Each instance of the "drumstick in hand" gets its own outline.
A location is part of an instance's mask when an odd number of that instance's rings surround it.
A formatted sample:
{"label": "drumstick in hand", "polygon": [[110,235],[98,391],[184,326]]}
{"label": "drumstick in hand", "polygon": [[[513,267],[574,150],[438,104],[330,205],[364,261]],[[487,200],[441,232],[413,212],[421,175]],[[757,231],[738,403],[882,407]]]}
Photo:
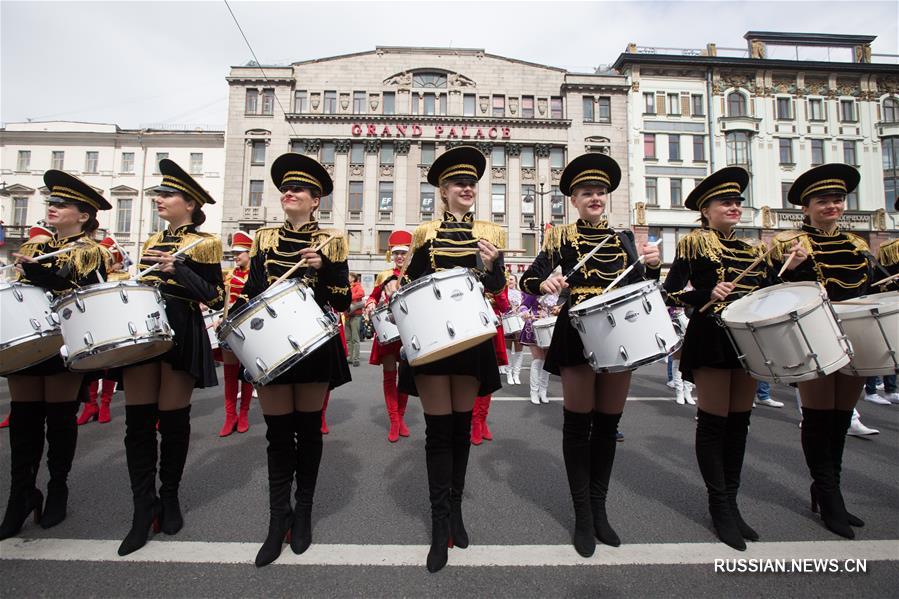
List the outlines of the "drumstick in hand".
{"label": "drumstick in hand", "polygon": [[776,278],[781,278],[784,273],[787,269],[796,255],[796,251],[792,251],[788,256],[787,259],[778,273]]}
{"label": "drumstick in hand", "polygon": [[884,285],[893,281],[899,278],[899,273],[896,273],[877,282],[872,284],[872,287],[878,287]]}
{"label": "drumstick in hand", "polygon": [[[743,271],[731,282],[735,285],[754,269],[759,264],[767,258],[770,253],[774,250],[775,246],[773,244],[765,253],[761,255]],[[700,313],[702,313],[711,306],[720,300],[712,299],[700,308]]]}
{"label": "drumstick in hand", "polygon": [[[171,255],[173,258],[183,254],[203,242],[206,239],[202,237],[196,240],[185,247],[177,251]],[[160,267],[161,263],[157,262],[134,276],[131,280],[139,279]]]}
{"label": "drumstick in hand", "polygon": [[[86,240],[77,240],[71,245],[56,251],[41,255],[32,259],[36,262],[39,262],[55,256],[67,253],[85,244]],[[14,269],[18,263],[14,263],[2,267],[0,270]]]}
{"label": "drumstick in hand", "polygon": [[[301,260],[298,262],[271,284],[268,288],[271,288],[281,283],[293,274],[300,268],[307,265],[306,260]],[[319,251],[330,243],[336,237],[334,234],[330,234],[327,239],[312,249],[316,252]]]}

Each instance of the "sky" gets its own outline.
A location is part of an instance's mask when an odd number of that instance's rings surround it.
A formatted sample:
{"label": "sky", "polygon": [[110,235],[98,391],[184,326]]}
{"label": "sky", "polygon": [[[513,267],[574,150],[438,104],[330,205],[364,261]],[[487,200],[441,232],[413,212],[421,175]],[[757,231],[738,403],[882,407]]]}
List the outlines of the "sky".
{"label": "sky", "polygon": [[[228,0],[260,63],[277,64],[371,50],[378,46],[480,47],[489,53],[584,72],[614,62],[630,41],[642,46],[700,48],[711,42],[723,47],[745,47],[744,32],[752,30],[876,35],[874,53],[898,54],[899,2],[764,1],[670,2],[603,1],[583,2],[542,1],[364,2],[257,2]],[[21,2],[0,0],[0,122],[67,120],[113,123],[126,128],[167,125],[187,125],[223,129],[226,121],[227,74],[230,66],[244,64],[253,58],[223,0],[192,2]]]}

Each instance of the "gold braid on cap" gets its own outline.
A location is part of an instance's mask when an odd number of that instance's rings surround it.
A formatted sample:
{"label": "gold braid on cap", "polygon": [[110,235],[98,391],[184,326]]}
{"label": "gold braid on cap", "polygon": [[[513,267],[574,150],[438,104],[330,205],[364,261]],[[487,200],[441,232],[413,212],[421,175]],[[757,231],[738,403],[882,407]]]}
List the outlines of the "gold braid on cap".
{"label": "gold braid on cap", "polygon": [[452,177],[457,177],[461,175],[470,176],[476,179],[479,178],[477,170],[474,165],[466,164],[456,164],[449,167],[442,172],[438,178],[438,183],[442,184],[446,180]]}
{"label": "gold braid on cap", "polygon": [[54,197],[58,197],[68,199],[79,201],[88,204],[97,210],[101,210],[99,204],[92,198],[78,191],[68,187],[62,186],[53,186],[50,195]]}
{"label": "gold braid on cap", "polygon": [[711,188],[699,198],[696,203],[697,210],[701,208],[707,201],[716,197],[724,195],[741,195],[740,183],[729,181]]}
{"label": "gold braid on cap", "polygon": [[825,180],[818,181],[808,186],[800,195],[800,201],[803,202],[806,198],[812,194],[829,191],[836,191],[844,194],[848,194],[847,186],[845,181],[841,179],[823,179]]}
{"label": "gold braid on cap", "polygon": [[573,189],[578,184],[584,181],[598,181],[605,184],[607,187],[611,187],[611,182],[608,174],[604,171],[597,169],[588,169],[583,171],[574,178],[568,188]]}
{"label": "gold braid on cap", "polygon": [[287,171],[284,175],[280,184],[279,187],[293,183],[301,183],[310,184],[317,188],[321,192],[323,189],[322,185],[318,180],[308,173],[301,171]]}
{"label": "gold braid on cap", "polygon": [[204,197],[191,186],[177,178],[170,175],[164,175],[163,180],[161,185],[173,188],[185,193],[202,206],[204,205],[206,201]]}

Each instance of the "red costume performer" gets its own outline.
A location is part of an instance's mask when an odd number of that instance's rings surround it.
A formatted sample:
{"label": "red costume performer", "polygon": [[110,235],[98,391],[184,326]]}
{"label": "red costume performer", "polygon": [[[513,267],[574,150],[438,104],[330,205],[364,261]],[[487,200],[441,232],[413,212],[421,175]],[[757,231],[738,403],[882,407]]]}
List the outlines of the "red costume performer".
{"label": "red costume performer", "polygon": [[[215,352],[217,358],[219,353],[224,364],[225,421],[218,435],[222,438],[233,433],[235,429],[241,434],[249,429],[248,414],[253,392],[252,384],[238,379],[240,363],[232,352],[221,348]],[[241,230],[233,233],[231,250],[234,252],[235,268],[224,273],[224,278],[229,295],[228,306],[232,305],[241,294],[249,273],[249,252],[252,246],[253,239]],[[240,389],[240,400],[239,414],[237,409],[238,389]]]}
{"label": "red costume performer", "polygon": [[[400,341],[382,345],[375,336],[373,343],[369,363],[373,365],[382,365],[384,397],[390,424],[387,441],[396,442],[400,436],[409,437],[409,431],[404,419],[408,398],[407,394],[399,393],[397,389],[397,368],[401,346]],[[387,303],[398,282],[413,237],[408,231],[398,230],[391,233],[388,239],[389,253],[386,260],[394,262],[394,268],[379,273],[376,278],[375,285],[366,303],[366,311],[369,315],[381,303]]]}
{"label": "red costume performer", "polygon": [[[498,366],[504,366],[509,364],[507,351],[505,345],[505,339],[501,321],[503,315],[511,310],[508,298],[508,287],[504,287],[501,292],[495,294],[485,293],[485,297],[489,300],[494,312],[500,320],[500,324],[497,328],[497,334],[494,338],[494,345]],[[492,440],[492,434],[486,422],[492,395],[476,397],[472,413],[471,444],[480,445],[483,439]]]}

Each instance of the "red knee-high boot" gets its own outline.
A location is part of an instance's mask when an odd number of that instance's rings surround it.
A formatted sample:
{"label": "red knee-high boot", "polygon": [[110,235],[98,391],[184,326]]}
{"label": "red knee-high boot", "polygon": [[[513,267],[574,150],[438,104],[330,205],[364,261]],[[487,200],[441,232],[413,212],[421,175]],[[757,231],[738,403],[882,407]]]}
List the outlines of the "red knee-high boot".
{"label": "red knee-high boot", "polygon": [[240,388],[240,403],[237,421],[237,433],[244,433],[249,430],[248,415],[253,394],[253,387],[251,383],[243,381],[241,381]]}
{"label": "red knee-high boot", "polygon": [[404,417],[408,401],[408,394],[398,392],[397,397],[397,411],[399,427],[399,435],[403,437],[409,437],[410,432],[404,420]]}
{"label": "red knee-high boot", "polygon": [[487,418],[489,411],[492,395],[483,396],[480,414],[481,433],[484,440],[492,441],[493,437],[487,423]]}
{"label": "red knee-high boot", "polygon": [[330,397],[330,391],[327,391],[324,398],[321,417],[321,434],[329,434],[329,429],[326,422],[326,412]]}
{"label": "red knee-high boot", "polygon": [[397,386],[396,371],[383,371],[383,388],[386,406],[389,419],[389,424],[388,441],[392,443],[397,441],[399,437],[399,427],[397,391]]}
{"label": "red knee-high boot", "polygon": [[110,408],[110,403],[116,387],[116,380],[103,379],[102,384],[102,390],[101,401],[99,409],[98,420],[99,423],[107,423],[111,421]]}
{"label": "red knee-high boot", "polygon": [[483,442],[483,434],[481,414],[483,410],[484,397],[478,396],[475,400],[472,412],[471,421],[471,428],[470,439],[472,444],[479,445]]}
{"label": "red knee-high boot", "polygon": [[219,433],[220,437],[228,436],[233,433],[237,426],[237,415],[236,410],[237,396],[239,384],[238,378],[239,368],[239,364],[224,364],[224,368],[225,420],[222,428]]}
{"label": "red knee-high boot", "polygon": [[99,413],[99,408],[97,403],[98,381],[94,379],[89,385],[88,401],[84,403],[81,413],[77,420],[77,425],[83,425],[92,420],[96,420]]}

